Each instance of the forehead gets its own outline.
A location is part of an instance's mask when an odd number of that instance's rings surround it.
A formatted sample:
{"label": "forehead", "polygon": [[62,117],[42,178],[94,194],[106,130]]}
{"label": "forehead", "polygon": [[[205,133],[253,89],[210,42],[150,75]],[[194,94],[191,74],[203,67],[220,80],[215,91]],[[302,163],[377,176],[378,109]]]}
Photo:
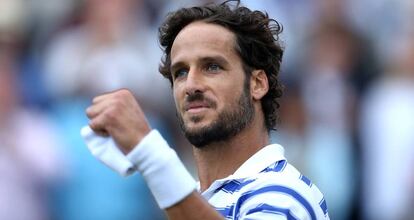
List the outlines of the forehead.
{"label": "forehead", "polygon": [[199,21],[191,23],[182,29],[176,37],[172,46],[171,53],[171,58],[172,62],[177,61],[181,61],[182,59],[193,58],[201,58],[205,56],[214,56],[218,55],[223,56],[228,59],[237,59],[238,57],[235,48],[235,37],[234,33],[222,26],[214,24]]}

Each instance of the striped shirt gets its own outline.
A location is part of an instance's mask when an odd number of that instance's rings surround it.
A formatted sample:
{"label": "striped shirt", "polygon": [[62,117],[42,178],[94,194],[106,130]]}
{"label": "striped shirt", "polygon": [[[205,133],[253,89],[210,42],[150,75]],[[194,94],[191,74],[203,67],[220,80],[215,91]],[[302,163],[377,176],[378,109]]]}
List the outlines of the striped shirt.
{"label": "striped shirt", "polygon": [[300,174],[298,170],[288,163],[284,156],[284,150],[282,146],[274,144],[265,147],[251,157],[232,175],[226,178],[215,181],[206,191],[202,192],[202,196],[219,212],[227,219],[290,219],[313,220],[329,219],[326,202],[323,195],[315,185],[307,178]]}

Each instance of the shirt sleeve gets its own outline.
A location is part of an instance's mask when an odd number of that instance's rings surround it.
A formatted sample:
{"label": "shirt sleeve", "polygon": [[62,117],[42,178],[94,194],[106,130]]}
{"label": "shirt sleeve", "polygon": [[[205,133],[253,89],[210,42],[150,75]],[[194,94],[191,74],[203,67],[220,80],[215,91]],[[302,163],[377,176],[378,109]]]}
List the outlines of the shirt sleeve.
{"label": "shirt sleeve", "polygon": [[258,219],[262,220],[271,219],[289,219],[312,220],[329,220],[326,204],[324,197],[317,187],[306,178],[301,175],[299,177],[293,176],[288,176],[281,174],[276,173],[257,179],[245,187],[234,206],[234,213],[235,219]]}
{"label": "shirt sleeve", "polygon": [[291,188],[279,185],[272,185],[249,192],[240,197],[235,207],[236,219],[255,219],[259,220],[274,219],[298,219],[305,220],[316,219],[316,216],[312,206],[301,194]]}

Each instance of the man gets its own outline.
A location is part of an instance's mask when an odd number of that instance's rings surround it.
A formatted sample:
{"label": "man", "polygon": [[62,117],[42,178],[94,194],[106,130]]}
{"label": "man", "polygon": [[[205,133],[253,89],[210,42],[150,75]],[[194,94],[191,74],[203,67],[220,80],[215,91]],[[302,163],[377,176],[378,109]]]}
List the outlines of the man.
{"label": "man", "polygon": [[[92,153],[121,174],[126,175],[136,170],[143,175],[160,207],[165,209],[169,219],[329,219],[325,201],[320,190],[288,163],[283,155],[283,148],[278,145],[269,145],[269,131],[275,127],[277,118],[276,111],[279,105],[275,100],[282,95],[282,88],[277,78],[283,52],[277,38],[281,31],[279,24],[263,13],[239,6],[231,7],[226,3],[222,4],[180,9],[170,15],[160,29],[160,42],[166,54],[159,71],[171,81],[178,117],[184,134],[193,146],[193,152],[197,166],[200,183],[198,190],[202,195],[195,191],[194,182],[174,152],[156,130],[151,130],[139,105],[129,91],[121,90],[95,97],[92,106],[87,109],[87,114],[90,119],[89,127],[85,127],[82,132]],[[114,152],[108,156],[109,148]],[[115,151],[119,148],[124,154]],[[118,147],[114,151],[113,144]]]}

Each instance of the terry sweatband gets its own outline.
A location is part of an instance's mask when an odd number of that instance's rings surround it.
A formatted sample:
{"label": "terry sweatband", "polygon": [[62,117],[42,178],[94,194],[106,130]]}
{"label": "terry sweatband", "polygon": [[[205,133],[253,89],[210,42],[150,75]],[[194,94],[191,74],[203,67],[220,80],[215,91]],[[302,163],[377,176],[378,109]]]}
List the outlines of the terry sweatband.
{"label": "terry sweatband", "polygon": [[106,165],[118,173],[122,176],[126,176],[131,175],[135,171],[134,166],[126,157],[120,150],[116,145],[112,137],[108,136],[108,137],[101,136],[97,134],[88,126],[84,126],[81,130],[81,135],[84,139],[86,143],[88,148],[93,155]]}
{"label": "terry sweatband", "polygon": [[173,149],[169,147],[168,143],[163,138],[157,130],[153,130],[143,138],[140,142],[127,156],[127,157],[135,166],[138,171],[142,174],[148,185],[160,208],[164,209],[172,206],[182,200],[196,189],[196,183],[193,178],[184,166]]}

